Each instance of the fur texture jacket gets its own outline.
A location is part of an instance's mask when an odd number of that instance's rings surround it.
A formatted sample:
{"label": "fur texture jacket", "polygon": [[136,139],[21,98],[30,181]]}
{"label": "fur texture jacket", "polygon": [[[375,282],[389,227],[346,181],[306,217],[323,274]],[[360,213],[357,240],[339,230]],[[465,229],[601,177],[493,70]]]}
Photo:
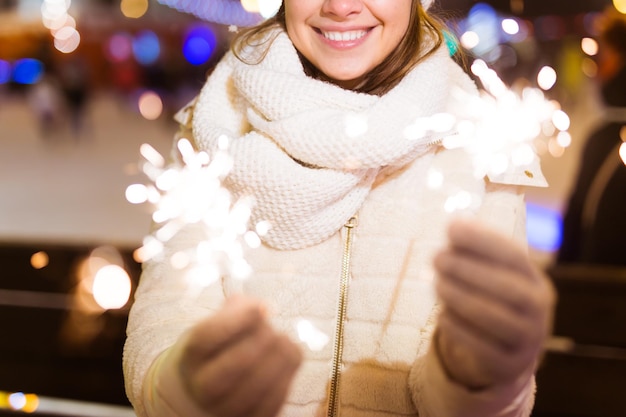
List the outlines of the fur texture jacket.
{"label": "fur texture jacket", "polygon": [[[207,417],[188,400],[176,369],[180,346],[176,342],[186,330],[216,310],[232,294],[244,293],[266,301],[274,327],[298,340],[297,324],[305,319],[329,337],[328,343],[313,349],[304,344],[305,360],[298,372],[281,415],[285,417],[326,416],[337,320],[344,321],[341,381],[338,404],[342,417],[418,416],[425,417],[528,417],[535,397],[533,378],[476,393],[448,379],[430,342],[437,314],[432,257],[445,243],[445,232],[450,216],[462,211],[521,241],[525,241],[524,185],[542,185],[543,179],[537,166],[508,171],[499,178],[474,177],[471,156],[463,149],[445,149],[433,134],[409,135],[406,128],[417,120],[449,109],[451,85],[473,94],[473,84],[448,56],[438,51],[417,67],[397,88],[381,98],[355,93],[306,77],[287,36],[279,36],[260,65],[247,66],[229,53],[216,68],[195,103],[179,120],[192,133],[197,147],[212,152],[217,136],[229,136],[235,164],[226,184],[235,195],[253,194],[259,203],[253,219],[268,219],[277,226],[260,247],[245,253],[254,273],[244,281],[226,277],[191,297],[182,271],[156,259],[146,262],[129,319],[124,359],[127,393],[139,416]],[[344,225],[354,217],[345,317],[337,312],[347,231]],[[164,259],[201,238],[191,225],[166,244]]]}

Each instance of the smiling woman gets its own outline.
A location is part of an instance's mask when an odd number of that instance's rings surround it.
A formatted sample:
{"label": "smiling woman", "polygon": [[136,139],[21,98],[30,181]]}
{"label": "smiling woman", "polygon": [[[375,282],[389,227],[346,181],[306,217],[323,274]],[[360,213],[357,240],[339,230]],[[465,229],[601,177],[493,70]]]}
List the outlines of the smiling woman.
{"label": "smiling woman", "polygon": [[[190,290],[193,265],[174,266],[173,260],[190,245],[207,248],[199,225],[190,223],[165,243],[162,255],[146,261],[129,320],[124,362],[127,393],[139,416],[250,417],[372,416],[529,417],[534,399],[536,366],[551,325],[555,297],[549,281],[530,261],[525,246],[524,185],[540,185],[541,175],[513,168],[496,179],[475,173],[469,150],[445,146],[457,134],[437,121],[461,114],[465,98],[479,98],[475,84],[450,56],[439,22],[427,11],[431,1],[405,0],[285,0],[276,15],[258,26],[241,31],[192,104],[178,114],[182,133],[204,154],[215,158],[227,138],[232,167],[222,184],[236,198],[253,197],[250,223],[269,222],[271,228],[261,236],[261,246],[244,252],[253,274],[245,281],[226,273],[199,292]],[[453,218],[461,211],[470,221]],[[428,179],[439,173],[436,186]]]}

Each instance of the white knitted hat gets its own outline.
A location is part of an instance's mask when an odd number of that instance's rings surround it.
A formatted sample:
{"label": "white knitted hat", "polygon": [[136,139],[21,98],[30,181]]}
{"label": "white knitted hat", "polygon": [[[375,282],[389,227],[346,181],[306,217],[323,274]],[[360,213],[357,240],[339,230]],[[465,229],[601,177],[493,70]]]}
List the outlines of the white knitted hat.
{"label": "white knitted hat", "polygon": [[434,1],[435,0],[421,0],[422,6],[423,4],[424,9],[427,9],[431,6]]}

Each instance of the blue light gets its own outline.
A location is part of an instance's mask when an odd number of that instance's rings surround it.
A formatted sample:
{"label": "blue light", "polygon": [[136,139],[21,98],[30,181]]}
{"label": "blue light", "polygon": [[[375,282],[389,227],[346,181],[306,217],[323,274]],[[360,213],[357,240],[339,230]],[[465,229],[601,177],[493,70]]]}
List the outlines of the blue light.
{"label": "blue light", "polygon": [[472,49],[474,53],[482,57],[497,46],[499,44],[500,22],[497,13],[493,7],[485,3],[477,3],[470,10],[466,21],[467,29],[474,32],[478,35],[480,42],[477,46]]}
{"label": "blue light", "polygon": [[144,65],[151,65],[160,57],[160,43],[157,35],[151,31],[144,31],[139,33],[133,42],[133,52],[135,57],[138,62]]}
{"label": "blue light", "polygon": [[216,48],[217,42],[216,36],[210,28],[206,26],[195,26],[189,30],[184,41],[183,49],[183,53],[188,62],[194,65],[200,65],[205,63],[210,59]]}
{"label": "blue light", "polygon": [[34,84],[38,82],[43,75],[44,67],[42,62],[36,59],[30,58],[25,58],[14,62],[13,79],[17,84]]}
{"label": "blue light", "polygon": [[528,242],[531,247],[541,251],[552,252],[556,250],[560,247],[562,239],[562,219],[560,214],[556,211],[540,206],[527,203],[526,207],[527,211],[527,220],[526,227]]}
{"label": "blue light", "polygon": [[11,65],[8,61],[2,60],[0,60],[0,84],[4,84],[9,82],[11,78]]}

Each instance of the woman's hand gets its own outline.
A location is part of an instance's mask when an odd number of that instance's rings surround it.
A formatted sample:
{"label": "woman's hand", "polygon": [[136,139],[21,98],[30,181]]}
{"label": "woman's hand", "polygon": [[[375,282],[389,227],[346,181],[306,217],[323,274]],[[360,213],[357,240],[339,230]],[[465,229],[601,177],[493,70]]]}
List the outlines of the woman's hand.
{"label": "woman's hand", "polygon": [[187,336],[180,365],[180,371],[187,390],[194,401],[211,416],[222,417],[234,416],[273,417],[279,412],[286,397],[292,379],[303,358],[300,349],[284,335],[276,333],[268,322],[261,304],[249,298],[239,296],[229,300],[221,310],[213,316],[195,326]]}
{"label": "woman's hand", "polygon": [[549,279],[532,264],[525,249],[515,242],[480,224],[467,220],[454,220],[449,229],[449,246],[435,257],[435,267],[439,275],[437,290],[443,305],[434,341],[444,368],[452,379],[470,388],[477,389],[510,383],[521,378],[528,377],[534,372],[545,341],[551,331],[554,307],[556,302],[556,293]]}

